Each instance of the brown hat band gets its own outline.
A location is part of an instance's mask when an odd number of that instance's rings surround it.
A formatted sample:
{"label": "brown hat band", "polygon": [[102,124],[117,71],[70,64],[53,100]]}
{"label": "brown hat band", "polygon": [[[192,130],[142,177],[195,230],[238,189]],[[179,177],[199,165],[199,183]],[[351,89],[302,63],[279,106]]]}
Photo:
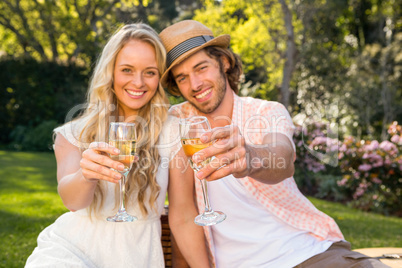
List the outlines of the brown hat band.
{"label": "brown hat band", "polygon": [[212,36],[207,35],[203,35],[201,36],[197,36],[184,41],[176,46],[167,53],[167,67],[169,68],[172,63],[180,56],[190,50],[196,47],[200,46],[213,39],[215,38]]}

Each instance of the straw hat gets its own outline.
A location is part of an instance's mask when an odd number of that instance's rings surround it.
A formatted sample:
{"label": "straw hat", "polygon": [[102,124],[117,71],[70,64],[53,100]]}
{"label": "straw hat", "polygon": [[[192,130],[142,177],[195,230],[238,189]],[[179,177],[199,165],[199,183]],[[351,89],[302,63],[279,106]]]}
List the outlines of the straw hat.
{"label": "straw hat", "polygon": [[162,85],[165,86],[166,80],[170,71],[173,67],[200,50],[205,47],[212,46],[216,46],[226,48],[230,45],[230,35],[222,35],[215,38],[211,30],[201,23],[193,20],[184,20],[170,26],[163,30],[159,35],[167,52],[167,69],[162,76],[161,81]]}

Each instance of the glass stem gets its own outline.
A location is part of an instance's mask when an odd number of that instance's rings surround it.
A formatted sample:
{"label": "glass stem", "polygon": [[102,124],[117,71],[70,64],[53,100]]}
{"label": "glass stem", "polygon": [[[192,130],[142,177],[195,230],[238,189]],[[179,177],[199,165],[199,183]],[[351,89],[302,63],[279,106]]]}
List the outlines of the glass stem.
{"label": "glass stem", "polygon": [[125,191],[126,177],[127,173],[123,173],[125,174],[122,174],[122,177],[119,183],[120,185],[120,199],[119,212],[125,212]]}
{"label": "glass stem", "polygon": [[204,179],[203,178],[201,184],[203,193],[205,208],[204,214],[207,214],[213,212],[212,208],[211,208],[208,195],[207,186],[207,181]]}

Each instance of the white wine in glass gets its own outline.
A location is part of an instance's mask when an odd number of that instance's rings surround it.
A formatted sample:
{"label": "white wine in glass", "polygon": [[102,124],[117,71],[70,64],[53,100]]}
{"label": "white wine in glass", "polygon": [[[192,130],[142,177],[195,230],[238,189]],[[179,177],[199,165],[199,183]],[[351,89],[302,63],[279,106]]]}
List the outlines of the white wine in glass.
{"label": "white wine in glass", "polygon": [[[193,163],[192,156],[197,152],[212,145],[210,142],[205,144],[201,142],[200,138],[202,134],[211,129],[207,118],[203,116],[194,116],[189,118],[183,119],[179,121],[180,129],[181,142],[184,152],[189,160],[191,168],[196,171],[198,171],[210,162],[214,158],[209,158],[198,164]],[[194,221],[197,224],[201,226],[207,226],[216,224],[221,222],[226,219],[226,215],[222,212],[212,210],[209,200],[207,190],[207,182],[204,178],[201,183],[203,194],[205,206],[205,211],[201,214],[196,217]]]}
{"label": "white wine in glass", "polygon": [[112,122],[109,128],[109,145],[113,146],[120,150],[119,155],[111,155],[111,159],[120,162],[124,165],[124,170],[120,171],[116,170],[122,175],[122,177],[119,183],[120,185],[120,191],[119,208],[117,213],[113,216],[107,218],[108,221],[115,222],[131,222],[137,220],[137,217],[130,215],[126,212],[125,205],[125,187],[127,175],[131,169],[134,159],[136,151],[136,127],[134,123]]}
{"label": "white wine in glass", "polygon": [[202,143],[200,139],[199,138],[191,139],[182,138],[181,141],[184,152],[189,158],[190,165],[193,170],[198,171],[204,166],[208,164],[211,160],[211,158],[209,158],[198,164],[193,163],[192,158],[192,157],[195,153],[212,145],[212,143],[205,143],[207,144]]}

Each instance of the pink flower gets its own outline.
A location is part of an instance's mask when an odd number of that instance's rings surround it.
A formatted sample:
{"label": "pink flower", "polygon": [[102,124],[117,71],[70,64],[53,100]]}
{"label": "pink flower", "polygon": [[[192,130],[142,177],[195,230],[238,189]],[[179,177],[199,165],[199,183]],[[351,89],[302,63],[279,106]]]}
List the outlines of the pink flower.
{"label": "pink flower", "polygon": [[372,140],[370,144],[364,146],[364,149],[369,151],[373,151],[377,149],[379,146],[379,144],[377,140]]}
{"label": "pink flower", "polygon": [[327,141],[327,138],[325,137],[319,136],[315,138],[314,139],[311,144],[311,146],[318,145],[326,145]]}
{"label": "pink flower", "polygon": [[376,177],[372,179],[373,182],[377,184],[381,184],[382,182],[383,181]]}
{"label": "pink flower", "polygon": [[400,137],[399,135],[395,135],[391,137],[391,141],[394,143],[399,143]]}
{"label": "pink flower", "polygon": [[346,185],[346,184],[348,180],[347,178],[343,178],[341,181],[337,181],[338,186],[342,186]]}
{"label": "pink flower", "polygon": [[372,168],[372,166],[368,164],[363,164],[359,166],[358,169],[358,170],[363,172],[368,171]]}
{"label": "pink flower", "polygon": [[323,132],[319,129],[315,129],[314,131],[313,129],[312,136],[315,137],[322,136],[323,134]]}
{"label": "pink flower", "polygon": [[339,145],[334,142],[333,143],[329,148],[329,151],[334,152],[338,151],[339,147]]}
{"label": "pink flower", "polygon": [[375,168],[383,166],[384,162],[383,163],[382,159],[379,160],[373,163],[373,167]]}
{"label": "pink flower", "polygon": [[303,145],[303,141],[299,141],[297,144],[297,147],[301,147]]}
{"label": "pink flower", "polygon": [[368,188],[368,185],[365,183],[360,183],[353,196],[354,198],[355,199],[356,199],[364,194],[366,189]]}
{"label": "pink flower", "polygon": [[314,173],[318,173],[317,172],[325,170],[325,166],[323,165],[319,165],[321,166],[316,166],[312,167],[311,171],[313,171]]}
{"label": "pink flower", "polygon": [[346,154],[350,154],[354,153],[354,151],[350,149],[348,149],[347,151],[346,149]]}
{"label": "pink flower", "polygon": [[339,148],[339,151],[344,152],[347,150],[347,146],[345,144],[341,144],[343,145]]}
{"label": "pink flower", "polygon": [[[372,164],[373,167],[381,167],[383,164],[383,160],[381,156],[377,154],[373,153],[372,154],[368,154],[367,157]],[[364,156],[363,157],[364,159]]]}
{"label": "pink flower", "polygon": [[360,175],[361,175],[360,172],[356,172],[353,174],[354,178],[359,179]]}
{"label": "pink flower", "polygon": [[358,187],[354,195],[353,194],[354,199],[356,199],[364,194],[365,190],[359,187]]}
{"label": "pink flower", "polygon": [[349,136],[345,137],[345,142],[349,142],[350,143],[354,142],[354,137],[352,136]]}
{"label": "pink flower", "polygon": [[389,126],[388,131],[388,133],[392,134],[393,133],[397,133],[398,131],[398,125],[397,121],[395,121]]}
{"label": "pink flower", "polygon": [[397,153],[398,150],[394,143],[392,143],[388,141],[383,141],[379,146],[381,149],[387,152],[393,153]]}

